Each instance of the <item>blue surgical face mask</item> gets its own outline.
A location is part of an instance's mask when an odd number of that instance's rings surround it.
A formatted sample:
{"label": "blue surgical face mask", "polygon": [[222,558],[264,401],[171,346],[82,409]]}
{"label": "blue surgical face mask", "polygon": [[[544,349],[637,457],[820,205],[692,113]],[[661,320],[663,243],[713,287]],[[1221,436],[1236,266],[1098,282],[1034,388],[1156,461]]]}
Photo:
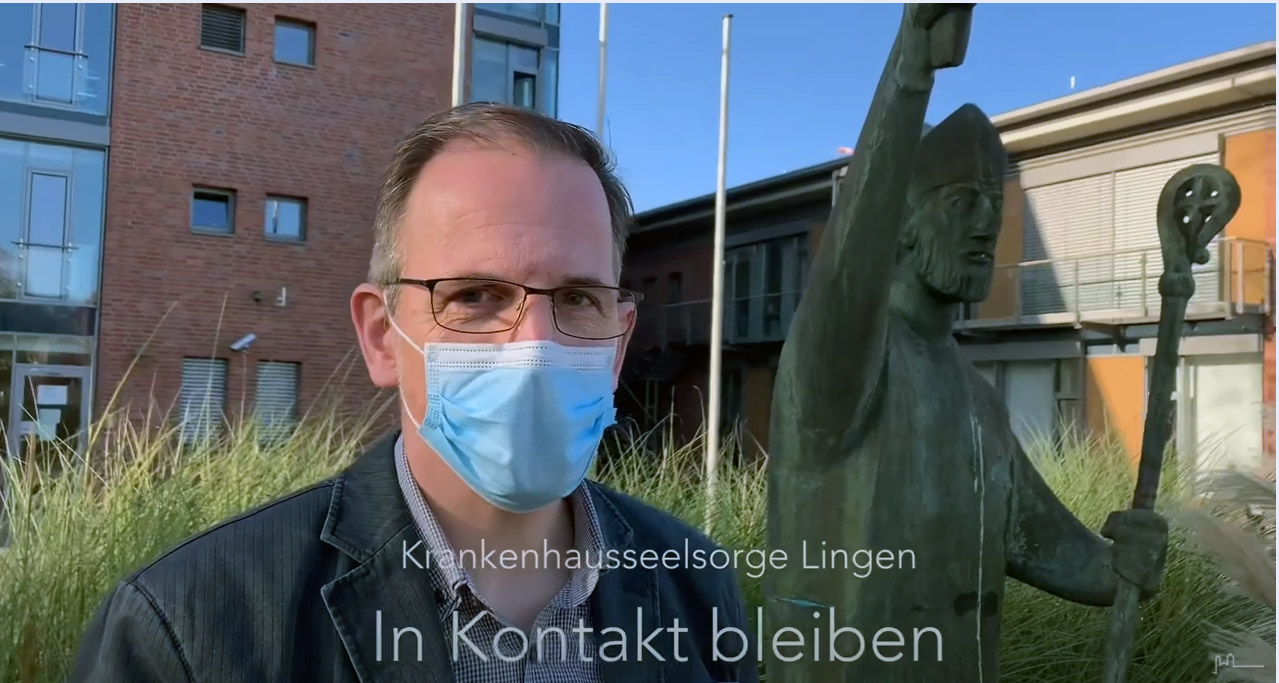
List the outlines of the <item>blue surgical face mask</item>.
{"label": "blue surgical face mask", "polygon": [[417,345],[391,320],[393,328],[424,357],[427,414],[420,423],[409,413],[423,441],[433,449],[469,487],[494,506],[511,512],[528,513],[568,496],[580,485],[596,455],[604,430],[615,422],[613,372],[617,346],[571,347],[547,341],[494,344],[462,343]]}

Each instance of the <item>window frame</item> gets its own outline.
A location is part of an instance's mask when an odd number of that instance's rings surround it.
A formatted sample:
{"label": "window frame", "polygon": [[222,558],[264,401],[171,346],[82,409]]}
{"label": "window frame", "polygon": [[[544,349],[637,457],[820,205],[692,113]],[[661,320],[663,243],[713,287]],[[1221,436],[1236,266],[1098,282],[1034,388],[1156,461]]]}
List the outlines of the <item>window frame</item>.
{"label": "window frame", "polygon": [[[276,15],[273,27],[273,34],[272,57],[274,63],[312,69],[316,68],[317,56],[317,23],[280,15]],[[279,30],[282,25],[306,30],[308,38],[307,57],[309,61],[299,62],[280,58],[279,51]]]}
{"label": "window frame", "polygon": [[[199,49],[207,51],[236,56],[245,56],[247,49],[247,9],[219,3],[201,3]],[[226,10],[238,14],[240,21],[239,30],[239,51],[235,50],[204,44],[204,24],[206,13],[209,9]]]}
{"label": "window frame", "polygon": [[[54,170],[41,167],[27,167],[25,175],[23,193],[23,214],[20,219],[19,234],[24,263],[19,281],[19,299],[46,302],[56,302],[67,298],[68,265],[66,261],[69,248],[68,244],[73,216],[73,205],[74,189],[72,172],[65,170]],[[32,242],[32,213],[35,206],[35,182],[37,176],[42,176],[61,179],[64,183],[62,234],[59,244]],[[60,249],[62,259],[58,295],[31,294],[28,286],[31,273],[30,258],[30,251],[32,247],[45,249],[56,248]]]}
{"label": "window frame", "polygon": [[[544,90],[553,79],[548,76],[548,62],[550,51],[555,49],[548,45],[540,45],[523,42],[506,36],[500,36],[483,33],[476,33],[472,40],[501,46],[504,56],[504,78],[502,103],[511,106],[523,106],[515,103],[517,80],[522,77],[530,78],[532,87],[532,105],[526,108],[554,117],[558,115],[558,93],[553,92],[548,95]],[[533,52],[538,66],[532,71],[522,67],[518,67],[512,53],[516,48]],[[469,57],[468,76],[474,84],[477,65],[475,55],[478,51],[472,47]],[[542,104],[551,104],[548,111]],[[475,101],[472,95],[467,94],[471,101]],[[555,102],[548,102],[548,98],[553,98]]]}
{"label": "window frame", "polygon": [[[302,244],[307,241],[308,227],[309,202],[306,198],[287,195],[266,195],[263,206],[263,235],[269,241],[294,244]],[[268,213],[273,202],[277,204],[282,203],[293,203],[299,205],[299,223],[297,236],[282,236],[278,233],[268,232]]]}
{"label": "window frame", "polygon": [[[71,56],[75,61],[84,58],[85,17],[86,13],[85,3],[74,3],[75,13],[73,29],[73,47],[71,51],[44,46],[41,35],[44,22],[46,5],[42,3],[34,3],[30,43],[27,47],[28,52],[35,50],[37,63],[45,52]],[[80,70],[78,62],[72,66],[71,81],[70,85],[71,97],[69,101],[39,97],[39,71],[31,75],[36,85],[29,93],[32,101],[40,106],[75,111],[79,102]]]}
{"label": "window frame", "polygon": [[[235,221],[237,199],[235,190],[197,185],[193,187],[190,194],[189,228],[194,234],[220,236],[233,236],[236,231],[236,219]],[[196,225],[195,204],[198,194],[214,195],[224,197],[227,201],[228,226],[224,229],[208,226]]]}

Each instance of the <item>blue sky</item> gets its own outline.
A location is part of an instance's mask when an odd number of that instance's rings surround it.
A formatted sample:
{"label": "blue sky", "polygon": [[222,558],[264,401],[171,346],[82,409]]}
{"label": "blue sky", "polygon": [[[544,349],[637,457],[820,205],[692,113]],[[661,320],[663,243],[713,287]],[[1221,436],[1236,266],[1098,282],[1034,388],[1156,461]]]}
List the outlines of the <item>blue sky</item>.
{"label": "blue sky", "polygon": [[[901,16],[901,4],[610,4],[606,135],[639,211],[715,191],[722,15],[733,13],[727,182],[730,187],[836,158],[838,147],[854,145]],[[1069,94],[1072,75],[1076,92],[1212,54],[1277,38],[1275,4],[978,4],[966,64],[939,74],[928,117],[932,124],[969,100],[992,115]],[[599,5],[563,3],[559,117],[594,129],[597,98]]]}

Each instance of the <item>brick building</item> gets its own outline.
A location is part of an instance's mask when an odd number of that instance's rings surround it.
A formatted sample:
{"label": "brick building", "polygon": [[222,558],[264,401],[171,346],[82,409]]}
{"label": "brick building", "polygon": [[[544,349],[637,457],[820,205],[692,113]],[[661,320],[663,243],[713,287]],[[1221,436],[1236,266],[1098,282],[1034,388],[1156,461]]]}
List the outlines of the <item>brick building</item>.
{"label": "brick building", "polygon": [[[420,119],[449,106],[452,81],[454,5],[0,4],[0,339],[0,412],[12,450],[22,438],[73,437],[109,406],[182,419],[183,433],[192,438],[217,430],[224,418],[255,417],[284,429],[329,389],[353,407],[366,407],[372,395],[344,301],[367,272],[378,179],[400,136]],[[467,97],[508,102],[556,114],[558,62],[558,4],[471,4]]]}
{"label": "brick building", "polygon": [[[1002,231],[997,245],[995,277],[988,301],[962,312],[953,329],[964,353],[1006,397],[1015,429],[1024,440],[1080,429],[1117,436],[1134,457],[1139,451],[1144,414],[1146,368],[1153,353],[1162,266],[1154,211],[1162,185],[1178,170],[1192,163],[1220,163],[1237,177],[1245,199],[1237,215],[1210,247],[1212,260],[1197,270],[1197,292],[1189,307],[1177,392],[1176,445],[1201,460],[1274,470],[1275,43],[1271,42],[1216,55],[993,117],[1010,155]],[[722,407],[725,430],[742,425],[758,443],[766,445],[776,361],[836,193],[846,157],[727,191]],[[642,213],[628,251],[625,282],[645,293],[622,394],[624,413],[645,427],[672,416],[682,437],[692,436],[701,425],[707,377],[714,195],[708,195]]]}

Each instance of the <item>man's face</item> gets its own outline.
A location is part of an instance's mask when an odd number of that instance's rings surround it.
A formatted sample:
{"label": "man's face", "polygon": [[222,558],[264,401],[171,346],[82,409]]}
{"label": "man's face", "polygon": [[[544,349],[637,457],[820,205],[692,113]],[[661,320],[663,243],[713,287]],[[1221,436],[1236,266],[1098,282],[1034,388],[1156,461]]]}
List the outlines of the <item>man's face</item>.
{"label": "man's face", "polygon": [[956,184],[940,187],[928,194],[910,217],[914,243],[909,252],[909,262],[922,282],[939,298],[949,302],[977,303],[984,300],[988,295],[994,267],[994,252],[1002,221],[1002,188]]}
{"label": "man's face", "polygon": [[[451,146],[425,165],[409,195],[398,235],[403,278],[426,280],[441,278],[489,278],[540,288],[588,284],[617,285],[609,205],[600,182],[590,166],[563,156],[537,153],[511,143],[506,149],[468,145]],[[432,311],[432,295],[423,286],[399,285],[394,320],[415,345],[434,342],[487,343],[546,340],[572,346],[611,345],[619,350],[613,376],[619,375],[627,337],[594,342],[562,334],[554,324],[550,297],[529,295],[513,329],[501,333],[472,334],[442,327],[437,320],[443,301]],[[410,413],[420,419],[425,413],[424,358],[393,330],[385,329],[384,311],[366,300],[363,305],[352,302],[366,360],[375,383],[386,388],[398,384]],[[466,290],[460,304],[474,311],[496,300],[491,291]],[[624,328],[634,320],[634,305],[621,305],[616,311]]]}

